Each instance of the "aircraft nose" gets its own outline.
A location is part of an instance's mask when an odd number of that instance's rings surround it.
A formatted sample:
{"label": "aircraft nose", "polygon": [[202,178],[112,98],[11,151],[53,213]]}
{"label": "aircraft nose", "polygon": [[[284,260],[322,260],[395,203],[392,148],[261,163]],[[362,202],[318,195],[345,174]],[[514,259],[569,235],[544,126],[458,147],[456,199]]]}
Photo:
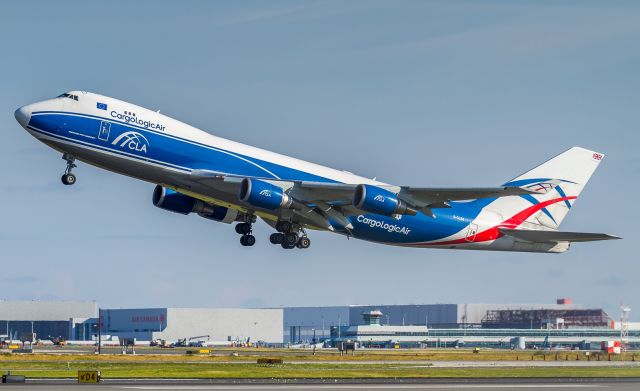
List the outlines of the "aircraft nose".
{"label": "aircraft nose", "polygon": [[29,122],[31,114],[31,112],[28,106],[24,106],[17,109],[14,114],[15,117],[18,122],[22,127],[26,127]]}

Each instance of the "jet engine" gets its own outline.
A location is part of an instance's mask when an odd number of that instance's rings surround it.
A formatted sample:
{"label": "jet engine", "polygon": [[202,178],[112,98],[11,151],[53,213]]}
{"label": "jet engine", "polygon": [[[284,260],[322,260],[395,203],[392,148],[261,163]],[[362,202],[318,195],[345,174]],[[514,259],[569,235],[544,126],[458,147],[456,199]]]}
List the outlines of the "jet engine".
{"label": "jet engine", "polygon": [[229,224],[235,221],[243,220],[240,212],[236,210],[209,204],[202,201],[167,188],[157,185],[154,190],[152,198],[153,204],[158,207],[165,210],[186,215],[193,212],[202,217],[212,220]]}
{"label": "jet engine", "polygon": [[387,190],[375,186],[362,184],[357,186],[354,193],[353,204],[355,207],[364,211],[377,214],[390,216],[395,214],[408,215],[414,215],[418,212],[403,201],[399,199],[397,195]]}
{"label": "jet engine", "polygon": [[265,181],[249,178],[244,178],[241,184],[238,196],[241,201],[246,202],[254,206],[266,209],[274,210],[280,208],[287,208],[291,207],[293,203],[293,199],[286,194],[284,192],[282,188]]}
{"label": "jet engine", "polygon": [[154,190],[152,198],[153,204],[158,207],[165,210],[186,215],[194,211],[197,201],[195,198],[182,194],[170,189],[157,185]]}

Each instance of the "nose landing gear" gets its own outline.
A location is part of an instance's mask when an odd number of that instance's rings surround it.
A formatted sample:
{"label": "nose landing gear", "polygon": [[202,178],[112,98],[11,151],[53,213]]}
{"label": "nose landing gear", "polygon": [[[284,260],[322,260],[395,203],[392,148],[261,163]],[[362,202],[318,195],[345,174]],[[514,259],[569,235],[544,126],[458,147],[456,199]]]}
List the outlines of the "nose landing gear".
{"label": "nose landing gear", "polygon": [[74,164],[75,158],[71,155],[64,152],[62,159],[66,161],[67,165],[65,170],[65,174],[61,178],[62,183],[65,185],[72,185],[76,183],[76,176],[72,172],[72,168],[78,167]]}

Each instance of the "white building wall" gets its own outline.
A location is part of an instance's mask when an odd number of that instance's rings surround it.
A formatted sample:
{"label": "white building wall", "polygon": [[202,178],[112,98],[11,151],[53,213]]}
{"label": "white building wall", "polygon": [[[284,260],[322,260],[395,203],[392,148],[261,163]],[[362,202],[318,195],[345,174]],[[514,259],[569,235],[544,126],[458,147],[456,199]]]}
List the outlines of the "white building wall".
{"label": "white building wall", "polygon": [[209,340],[216,341],[241,340],[249,337],[253,341],[263,341],[271,343],[283,343],[283,309],[208,309],[186,308],[167,308],[166,327],[160,332],[154,332],[153,337],[172,341],[180,339],[206,335],[210,335]]}

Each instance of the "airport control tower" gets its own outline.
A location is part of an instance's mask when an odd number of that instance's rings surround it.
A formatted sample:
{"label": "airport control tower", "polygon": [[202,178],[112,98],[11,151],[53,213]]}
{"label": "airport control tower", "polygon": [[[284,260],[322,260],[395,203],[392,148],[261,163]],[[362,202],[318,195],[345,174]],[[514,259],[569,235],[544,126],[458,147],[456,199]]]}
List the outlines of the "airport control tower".
{"label": "airport control tower", "polygon": [[380,325],[383,314],[380,310],[371,310],[373,311],[363,312],[362,314],[365,325]]}

